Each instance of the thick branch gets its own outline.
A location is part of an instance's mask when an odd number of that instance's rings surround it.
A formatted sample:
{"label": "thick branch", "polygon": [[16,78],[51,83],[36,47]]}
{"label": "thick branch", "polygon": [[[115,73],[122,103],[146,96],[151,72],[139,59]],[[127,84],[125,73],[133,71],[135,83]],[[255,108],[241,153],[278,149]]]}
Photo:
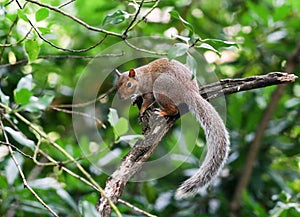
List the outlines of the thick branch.
{"label": "thick branch", "polygon": [[[106,186],[104,190],[107,196],[115,203],[117,202],[130,178],[140,171],[143,165],[152,154],[160,141],[179,117],[174,117],[164,118],[156,115],[152,115],[153,111],[149,111],[142,122],[143,126],[143,133],[146,139],[142,140],[139,140],[127,155],[123,159],[120,166],[106,181]],[[200,94],[206,99],[210,99],[218,97],[222,95],[227,95],[238,92],[268,86],[291,82],[295,81],[297,77],[296,75],[278,72],[274,72],[266,75],[249,77],[240,79],[226,79],[219,82],[207,85],[200,89]],[[101,197],[97,206],[97,209],[102,217],[110,216],[111,212],[111,208],[106,197]]]}
{"label": "thick branch", "polygon": [[245,91],[258,88],[285,83],[294,82],[297,77],[293,74],[291,74],[280,72],[272,72],[265,75],[246,77],[248,78],[229,79],[225,79],[218,82],[206,85],[200,88],[200,93],[203,97],[207,99],[211,99],[216,98],[223,95],[227,95],[238,92]]}

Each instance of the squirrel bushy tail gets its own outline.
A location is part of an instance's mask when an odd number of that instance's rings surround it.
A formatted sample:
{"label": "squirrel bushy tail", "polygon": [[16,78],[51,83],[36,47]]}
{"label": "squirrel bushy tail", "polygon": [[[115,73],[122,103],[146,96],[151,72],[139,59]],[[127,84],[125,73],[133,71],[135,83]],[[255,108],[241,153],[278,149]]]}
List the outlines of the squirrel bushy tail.
{"label": "squirrel bushy tail", "polygon": [[199,188],[205,187],[217,176],[224,164],[228,156],[229,148],[229,136],[224,124],[221,118],[211,104],[209,103],[197,93],[185,99],[191,113],[195,115],[196,118],[201,125],[204,130],[206,136],[207,152],[206,156],[202,164],[197,172],[190,178],[183,183],[176,191],[175,198],[179,199],[194,195]]}

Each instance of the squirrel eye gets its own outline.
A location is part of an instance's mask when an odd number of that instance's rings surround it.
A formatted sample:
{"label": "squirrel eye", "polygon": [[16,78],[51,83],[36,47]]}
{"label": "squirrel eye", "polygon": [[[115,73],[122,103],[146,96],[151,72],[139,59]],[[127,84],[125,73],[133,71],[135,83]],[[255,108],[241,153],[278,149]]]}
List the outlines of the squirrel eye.
{"label": "squirrel eye", "polygon": [[132,86],[131,82],[127,82],[126,87],[130,88]]}

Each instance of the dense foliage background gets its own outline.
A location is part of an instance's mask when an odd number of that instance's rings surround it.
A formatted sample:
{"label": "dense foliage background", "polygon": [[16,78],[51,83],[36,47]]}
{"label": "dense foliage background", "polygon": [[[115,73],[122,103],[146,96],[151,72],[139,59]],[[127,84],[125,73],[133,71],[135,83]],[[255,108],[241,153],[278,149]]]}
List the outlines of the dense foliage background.
{"label": "dense foliage background", "polygon": [[[59,216],[97,216],[95,206],[99,196],[97,183],[103,187],[108,176],[93,167],[91,160],[102,156],[97,144],[86,137],[76,138],[72,126],[72,109],[59,106],[70,104],[78,81],[89,61],[108,47],[131,37],[154,36],[174,39],[174,35],[186,36],[181,40],[181,47],[187,38],[190,45],[194,42],[209,63],[208,70],[213,71],[219,79],[244,77],[264,74],[274,71],[287,71],[300,76],[300,1],[292,0],[236,0],[194,1],[182,0],[108,1],[84,0],[66,1],[59,0],[39,1],[15,1],[1,0],[0,5],[0,113],[1,117],[0,148],[0,216],[51,216],[50,208]],[[160,179],[139,183],[134,182],[127,185],[122,199],[145,211],[158,216],[300,216],[300,158],[299,154],[300,138],[300,85],[299,80],[286,86],[273,86],[226,96],[227,106],[226,124],[231,136],[231,152],[225,169],[212,188],[190,199],[177,202],[172,196],[179,184],[185,179],[190,169],[197,168],[197,161],[193,160],[185,163],[177,170]],[[127,120],[119,119],[110,108],[111,94],[97,102],[98,114],[94,117],[88,114],[92,122],[99,117],[108,128],[104,129],[98,119],[97,126],[104,143],[123,157],[130,148],[127,144],[115,142],[119,135],[126,134]],[[176,137],[176,126],[160,145],[156,154],[169,152]],[[124,204],[116,204],[122,216],[141,216],[141,213]],[[113,86],[113,76],[110,75],[101,90],[95,89],[99,97]],[[133,107],[131,124],[140,134],[140,127],[137,120],[137,110]],[[194,159],[200,158],[202,147],[198,146],[193,150]],[[143,64],[143,59],[129,62],[128,67],[136,67]],[[182,48],[168,54],[174,57]],[[98,58],[118,58],[119,53],[111,56]],[[199,144],[205,139],[200,132]],[[82,146],[89,147],[86,152],[82,153]],[[201,71],[196,76],[201,78]],[[207,40],[213,38],[221,41]],[[183,45],[183,53],[187,51]]]}

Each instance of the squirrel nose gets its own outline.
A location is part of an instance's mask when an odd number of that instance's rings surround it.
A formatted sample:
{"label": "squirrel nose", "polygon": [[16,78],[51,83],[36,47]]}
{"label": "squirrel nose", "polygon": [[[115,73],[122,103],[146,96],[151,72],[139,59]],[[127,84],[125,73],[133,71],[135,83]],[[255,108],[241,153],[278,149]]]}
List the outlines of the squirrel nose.
{"label": "squirrel nose", "polygon": [[120,93],[118,94],[120,99],[123,100],[126,98],[125,96]]}

